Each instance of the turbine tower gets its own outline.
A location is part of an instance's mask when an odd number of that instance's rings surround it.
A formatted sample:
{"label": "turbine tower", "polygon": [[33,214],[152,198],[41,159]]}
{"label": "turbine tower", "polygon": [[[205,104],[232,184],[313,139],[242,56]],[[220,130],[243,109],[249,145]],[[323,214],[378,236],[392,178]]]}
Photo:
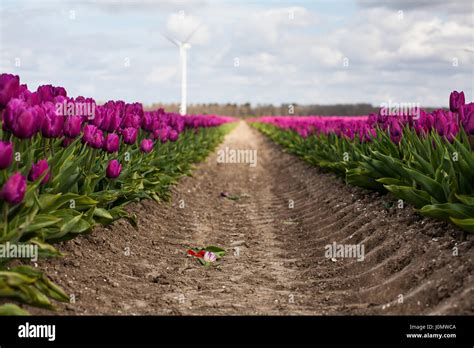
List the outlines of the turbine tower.
{"label": "turbine tower", "polygon": [[163,34],[168,40],[179,48],[180,59],[181,71],[181,96],[180,115],[186,115],[187,111],[187,52],[191,47],[189,41],[199,28],[198,25],[188,36],[184,41],[180,41],[176,39]]}

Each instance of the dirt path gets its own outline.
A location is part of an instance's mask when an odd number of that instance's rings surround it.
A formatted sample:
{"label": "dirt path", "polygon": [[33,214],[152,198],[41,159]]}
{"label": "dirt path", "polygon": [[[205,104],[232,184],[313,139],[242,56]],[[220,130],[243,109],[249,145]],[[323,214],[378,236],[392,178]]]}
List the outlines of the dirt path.
{"label": "dirt path", "polygon": [[[430,313],[447,314],[474,313],[472,265],[473,255],[472,238],[462,241],[462,235],[450,226],[416,216],[411,208],[390,207],[395,200],[356,188],[346,187],[342,180],[318,170],[287,154],[245,123],[241,123],[225,140],[219,149],[257,149],[258,161],[255,167],[244,164],[218,164],[216,152],[195,170],[193,176],[185,178],[173,190],[172,202],[159,205],[148,200],[129,207],[139,215],[139,229],[135,230],[125,221],[119,221],[109,227],[96,229],[92,234],[64,243],[59,247],[68,255],[63,259],[44,262],[39,266],[76,298],[74,303],[59,306],[61,314],[167,314],[177,315],[222,314],[418,314]],[[206,269],[184,255],[188,246],[215,245],[224,247],[228,252],[220,266]],[[365,245],[365,257],[362,262],[352,258],[325,258],[325,246],[334,242]],[[241,197],[235,201],[219,196],[224,191]],[[44,311],[33,309],[34,313],[48,314]]]}

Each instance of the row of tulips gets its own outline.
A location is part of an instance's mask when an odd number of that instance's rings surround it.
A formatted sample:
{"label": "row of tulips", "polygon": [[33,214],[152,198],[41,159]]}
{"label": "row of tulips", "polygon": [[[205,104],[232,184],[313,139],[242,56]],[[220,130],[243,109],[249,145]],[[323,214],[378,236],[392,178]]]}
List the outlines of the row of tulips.
{"label": "row of tulips", "polygon": [[421,214],[453,223],[464,230],[474,234],[474,103],[465,104],[464,92],[451,92],[449,110],[441,109],[428,113],[421,109],[412,114],[391,114],[383,109],[376,115],[349,117],[264,117],[250,120],[254,126],[269,136],[289,151],[298,155],[309,162],[344,177],[347,183],[383,192],[389,191],[398,198],[413,204]]}
{"label": "row of tulips", "polygon": [[[89,231],[97,224],[107,224],[123,216],[135,225],[137,220],[123,208],[129,203],[143,199],[162,200],[168,198],[170,185],[190,171],[192,164],[203,159],[219,142],[232,125],[231,118],[212,116],[184,116],[159,110],[145,111],[140,103],[129,104],[122,101],[110,101],[100,106],[91,98],[69,97],[63,87],[41,86],[32,93],[15,75],[1,74],[0,79],[0,117],[1,121],[0,142],[0,203],[1,209],[0,244],[35,245],[43,257],[62,256],[52,243],[69,239]],[[25,265],[9,269],[12,259],[0,257],[0,296],[7,296],[37,306],[53,308],[50,298],[67,302],[68,296],[39,272]],[[0,307],[0,314],[23,313],[17,306],[9,304]]]}

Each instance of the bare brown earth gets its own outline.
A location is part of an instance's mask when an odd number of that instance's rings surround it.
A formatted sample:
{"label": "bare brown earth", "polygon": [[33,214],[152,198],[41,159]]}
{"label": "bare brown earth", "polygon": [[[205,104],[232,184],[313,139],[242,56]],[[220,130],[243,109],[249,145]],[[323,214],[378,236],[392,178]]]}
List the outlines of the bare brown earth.
{"label": "bare brown earth", "polygon": [[[142,314],[185,315],[338,314],[474,314],[472,261],[474,256],[472,236],[466,236],[449,225],[418,216],[411,207],[398,208],[393,198],[346,186],[341,179],[313,168],[291,155],[282,152],[280,148],[248,125],[240,123],[219,148],[256,149],[258,153],[257,167],[251,167],[247,164],[218,164],[215,152],[193,172],[193,177],[186,177],[174,188],[171,202],[159,204],[149,201],[131,205],[129,209],[137,213],[140,227],[136,230],[123,219],[108,227],[95,229],[93,233],[59,245],[60,249],[67,254],[63,259],[44,261],[39,266],[76,299],[74,304],[58,304],[58,314],[75,315],[101,314],[136,315]],[[218,265],[206,269],[184,254],[189,246],[219,245],[229,252]],[[325,258],[325,245],[335,242],[345,244],[364,244],[366,258],[362,262],[352,258]],[[236,201],[219,196],[224,191],[240,196]],[[48,314],[52,312],[28,308],[35,314]],[[294,208],[289,207],[290,200],[294,200]]]}

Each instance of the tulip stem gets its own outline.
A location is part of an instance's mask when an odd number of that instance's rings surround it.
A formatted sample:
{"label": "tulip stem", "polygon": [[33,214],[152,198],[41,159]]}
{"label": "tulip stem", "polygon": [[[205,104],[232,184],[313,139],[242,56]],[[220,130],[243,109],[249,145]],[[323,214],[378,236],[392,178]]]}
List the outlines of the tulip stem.
{"label": "tulip stem", "polygon": [[3,234],[1,239],[5,238],[7,236],[8,232],[8,215],[9,209],[8,204],[5,200],[3,206],[3,215],[4,225]]}

